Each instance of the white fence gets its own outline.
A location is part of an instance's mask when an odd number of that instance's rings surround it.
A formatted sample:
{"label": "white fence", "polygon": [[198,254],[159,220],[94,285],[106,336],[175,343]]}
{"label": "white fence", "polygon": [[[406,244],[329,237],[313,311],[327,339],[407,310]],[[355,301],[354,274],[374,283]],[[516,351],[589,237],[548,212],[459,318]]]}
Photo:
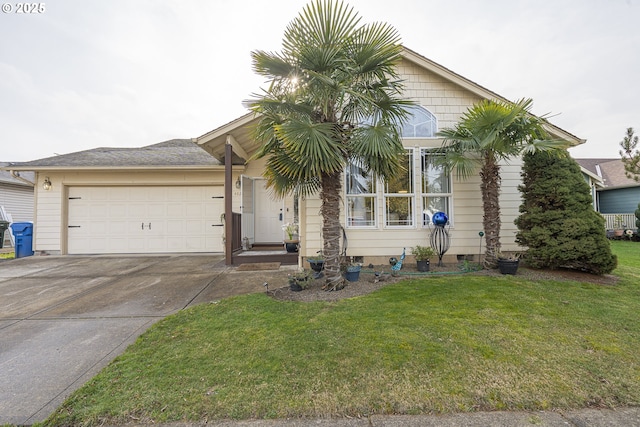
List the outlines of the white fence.
{"label": "white fence", "polygon": [[[634,214],[601,214],[605,219],[605,229],[610,230],[618,228],[619,229],[631,229],[636,230],[636,218]],[[620,224],[618,224],[618,217],[621,219]]]}

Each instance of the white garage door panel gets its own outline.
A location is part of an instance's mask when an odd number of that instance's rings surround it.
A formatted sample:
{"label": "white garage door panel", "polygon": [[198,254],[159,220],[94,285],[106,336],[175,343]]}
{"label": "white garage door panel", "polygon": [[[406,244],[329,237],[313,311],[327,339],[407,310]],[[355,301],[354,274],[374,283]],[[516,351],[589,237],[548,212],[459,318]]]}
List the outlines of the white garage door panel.
{"label": "white garage door panel", "polygon": [[222,239],[223,228],[212,226],[220,223],[220,216],[223,212],[222,186],[196,187],[182,187],[69,187],[68,224],[68,254],[125,253],[216,252],[223,252]]}

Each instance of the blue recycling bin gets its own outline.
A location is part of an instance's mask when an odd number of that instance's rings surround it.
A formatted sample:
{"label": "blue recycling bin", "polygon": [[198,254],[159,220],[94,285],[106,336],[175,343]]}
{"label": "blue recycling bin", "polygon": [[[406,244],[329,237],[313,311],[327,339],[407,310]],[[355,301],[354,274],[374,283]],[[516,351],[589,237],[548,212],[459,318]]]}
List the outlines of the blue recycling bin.
{"label": "blue recycling bin", "polygon": [[32,248],[33,230],[33,224],[30,222],[13,222],[10,226],[15,239],[15,258],[19,258],[28,256],[32,256],[34,252]]}

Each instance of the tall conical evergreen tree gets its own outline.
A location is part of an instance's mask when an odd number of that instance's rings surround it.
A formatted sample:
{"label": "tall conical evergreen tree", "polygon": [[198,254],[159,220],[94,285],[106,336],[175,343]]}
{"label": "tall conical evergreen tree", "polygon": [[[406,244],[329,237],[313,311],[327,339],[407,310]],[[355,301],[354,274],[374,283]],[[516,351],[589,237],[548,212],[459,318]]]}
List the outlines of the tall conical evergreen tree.
{"label": "tall conical evergreen tree", "polygon": [[564,151],[556,154],[542,153],[528,154],[524,156],[524,165],[522,173],[523,183],[519,188],[524,199],[520,207],[521,215],[514,221],[519,229],[515,240],[521,245],[528,247],[526,258],[528,265],[537,268],[568,268],[598,274],[610,273],[617,266],[617,258],[612,253],[606,236],[603,217],[593,209],[590,188],[583,177],[578,164]]}

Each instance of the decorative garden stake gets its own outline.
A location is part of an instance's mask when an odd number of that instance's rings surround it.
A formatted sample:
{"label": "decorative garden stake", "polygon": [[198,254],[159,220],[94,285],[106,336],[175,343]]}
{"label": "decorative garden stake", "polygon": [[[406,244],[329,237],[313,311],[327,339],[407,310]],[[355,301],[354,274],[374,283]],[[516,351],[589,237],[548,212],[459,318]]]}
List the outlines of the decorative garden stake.
{"label": "decorative garden stake", "polygon": [[445,226],[448,222],[448,216],[443,212],[436,212],[433,216],[431,220],[434,225],[434,228],[431,233],[430,238],[431,247],[433,248],[438,255],[439,259],[438,266],[443,266],[442,260],[443,256],[448,250],[450,246],[450,237],[448,232],[445,228]]}
{"label": "decorative garden stake", "polygon": [[391,270],[394,272],[398,272],[402,267],[403,261],[405,258],[405,254],[406,256],[405,249],[407,248],[403,248],[403,251],[399,259],[392,265]]}
{"label": "decorative garden stake", "polygon": [[479,248],[479,256],[478,261],[479,263],[483,262],[481,260],[482,246],[482,242],[484,234],[483,230],[478,233],[480,239]]}

